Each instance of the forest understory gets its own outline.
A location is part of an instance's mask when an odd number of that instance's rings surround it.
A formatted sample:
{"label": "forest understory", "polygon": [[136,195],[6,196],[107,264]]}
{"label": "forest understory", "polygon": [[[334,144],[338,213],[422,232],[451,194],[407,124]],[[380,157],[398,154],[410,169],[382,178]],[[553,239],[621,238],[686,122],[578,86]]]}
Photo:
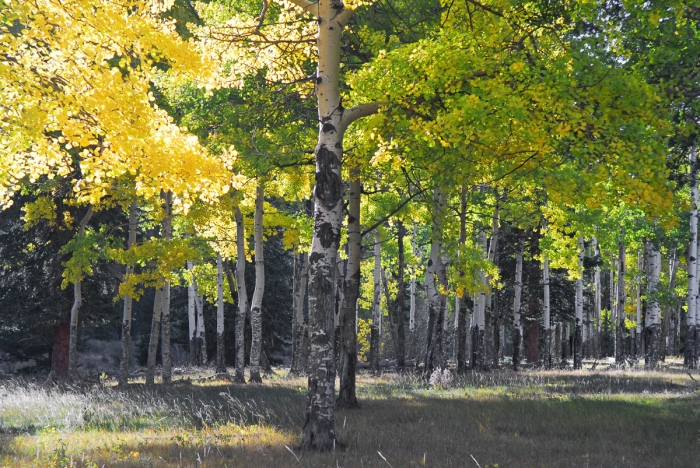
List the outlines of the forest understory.
{"label": "forest understory", "polygon": [[338,444],[334,451],[322,453],[298,450],[307,382],[304,377],[289,378],[286,370],[278,369],[264,377],[264,384],[243,385],[216,379],[212,370],[191,368],[176,374],[171,385],[145,386],[143,380],[133,380],[127,388],[119,388],[111,379],[80,387],[47,386],[27,380],[7,380],[0,385],[0,466],[15,467],[227,466],[288,467],[394,467],[427,466],[444,467],[581,466],[688,467],[699,466],[696,451],[700,429],[700,377],[681,369],[682,362],[670,358],[659,371],[649,372],[641,368],[613,369],[610,362],[585,361],[583,370],[526,370],[516,373],[509,369],[448,375],[446,379],[423,379],[412,373],[358,374],[359,409],[337,409],[335,417]]}

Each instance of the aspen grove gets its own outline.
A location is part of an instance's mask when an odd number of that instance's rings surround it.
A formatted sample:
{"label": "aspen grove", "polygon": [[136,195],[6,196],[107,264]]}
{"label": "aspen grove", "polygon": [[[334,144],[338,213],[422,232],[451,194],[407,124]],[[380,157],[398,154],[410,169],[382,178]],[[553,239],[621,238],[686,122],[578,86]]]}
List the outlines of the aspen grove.
{"label": "aspen grove", "polygon": [[[304,402],[278,411],[297,411],[293,440],[273,456],[306,466],[297,454],[354,453],[362,443],[347,423],[388,379],[405,379],[418,389],[437,392],[482,379],[552,378],[577,379],[604,371],[661,380],[673,371],[691,389],[700,365],[700,292],[698,264],[698,148],[700,144],[700,6],[693,0],[623,1],[465,0],[165,0],[3,0],[0,13],[0,379],[30,378],[71,393],[100,384],[125,392],[145,386],[156,393],[181,385],[220,385],[221,408],[243,408],[231,421],[200,414],[199,428],[261,422],[268,410],[242,401],[259,387],[295,389],[303,381]],[[378,447],[363,466],[397,465]],[[480,466],[476,450],[463,462],[436,462],[438,466]],[[134,465],[146,464],[135,448]]]}

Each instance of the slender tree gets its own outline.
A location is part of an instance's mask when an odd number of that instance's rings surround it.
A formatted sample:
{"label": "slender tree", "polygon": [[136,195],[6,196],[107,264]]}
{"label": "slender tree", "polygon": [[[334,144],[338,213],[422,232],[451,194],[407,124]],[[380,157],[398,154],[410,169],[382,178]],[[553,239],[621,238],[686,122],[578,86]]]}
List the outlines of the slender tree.
{"label": "slender tree", "polygon": [[235,322],[235,344],[236,348],[235,357],[235,372],[234,381],[240,383],[245,383],[244,371],[245,367],[245,322],[247,313],[248,305],[245,276],[245,264],[246,260],[245,253],[245,230],[243,216],[238,206],[235,209],[236,233],[237,254],[236,267],[236,283],[238,291],[238,309]]}
{"label": "slender tree", "polygon": [[[133,303],[131,295],[127,294],[124,298],[122,325],[122,357],[120,370],[119,385],[124,386],[128,384],[130,358],[132,314],[132,305]],[[138,205],[135,199],[130,205],[129,210],[129,222],[128,247],[131,248],[135,246],[136,240],[136,234],[138,219]],[[134,273],[134,265],[129,263],[126,267],[125,278]]]}

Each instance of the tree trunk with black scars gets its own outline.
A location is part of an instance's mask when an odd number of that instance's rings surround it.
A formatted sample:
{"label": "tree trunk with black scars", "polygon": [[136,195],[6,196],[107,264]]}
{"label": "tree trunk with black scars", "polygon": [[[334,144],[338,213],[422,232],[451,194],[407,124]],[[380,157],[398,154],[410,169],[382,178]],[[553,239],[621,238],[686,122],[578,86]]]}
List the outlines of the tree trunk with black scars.
{"label": "tree trunk with black scars", "polygon": [[245,278],[245,230],[243,216],[239,207],[235,207],[236,236],[237,249],[236,272],[236,281],[238,296],[238,308],[235,320],[235,372],[234,381],[238,383],[245,383],[244,371],[245,369],[245,325],[248,303]]}
{"label": "tree trunk with black scars", "polygon": [[697,331],[696,327],[699,289],[698,266],[698,206],[700,202],[698,190],[698,157],[697,148],[692,148],[690,158],[690,188],[691,192],[690,215],[690,232],[688,260],[688,290],[687,301],[686,332],[684,342],[684,364],[687,369],[695,369],[697,359],[695,342]]}
{"label": "tree trunk with black scars", "polygon": [[[79,378],[77,367],[78,362],[77,357],[78,327],[79,313],[82,303],[82,281],[79,279],[74,282],[74,301],[71,310],[70,322],[69,343],[68,378],[69,382],[76,382]],[[93,208],[90,204],[86,213],[79,223],[77,235],[78,238],[84,236],[86,226],[93,214]]]}
{"label": "tree trunk with black scars", "polygon": [[223,279],[224,275],[223,268],[223,260],[220,254],[217,254],[217,338],[216,342],[217,346],[216,351],[216,374],[226,374],[225,349],[224,324],[224,302]]}
{"label": "tree trunk with black scars", "polygon": [[262,349],[262,301],[265,284],[263,242],[263,222],[264,200],[264,186],[260,180],[256,190],[256,198],[254,216],[254,246],[255,272],[256,280],[255,287],[251,302],[250,314],[251,332],[250,365],[250,371],[249,382],[262,383],[262,379],[260,373],[260,361]]}
{"label": "tree trunk with black scars", "polygon": [[514,285],[513,314],[513,355],[512,362],[514,371],[518,370],[520,365],[522,341],[522,329],[520,308],[521,308],[522,283],[523,261],[524,242],[522,238],[519,238],[516,253],[516,265]]}
{"label": "tree trunk with black scars", "polygon": [[597,260],[594,273],[594,335],[593,354],[595,358],[601,358],[601,307],[602,303],[601,288],[601,279],[600,272],[601,272],[599,263],[600,259],[600,249],[596,237],[592,238],[594,257]]}
{"label": "tree trunk with black scars", "polygon": [[397,361],[397,366],[402,369],[405,365],[405,344],[406,346],[404,321],[405,317],[405,291],[404,270],[405,262],[404,247],[405,229],[402,221],[397,221],[398,264],[397,280],[398,286],[397,297],[394,306],[391,310],[394,312],[390,318],[391,326],[395,331],[392,335],[396,336],[395,352]]}
{"label": "tree trunk with black scars", "polygon": [[341,167],[343,155],[343,136],[348,126],[357,119],[377,112],[378,104],[366,104],[344,109],[342,105],[339,85],[341,40],[343,32],[353,15],[353,10],[345,7],[341,0],[321,0],[312,3],[307,0],[290,0],[296,5],[314,16],[318,27],[317,42],[318,64],[315,76],[315,88],[318,104],[319,130],[318,142],[315,151],[316,169],[314,195],[315,200],[314,232],[309,260],[309,283],[308,287],[309,321],[308,389],[301,443],[301,449],[327,451],[335,447],[334,415],[335,393],[334,385],[335,371],[333,336],[335,293],[335,262],[338,251],[343,212],[343,185],[341,175]]}
{"label": "tree trunk with black scars", "polygon": [[642,321],[642,285],[644,265],[644,256],[640,250],[638,253],[638,269],[636,293],[636,322],[634,346],[634,357],[637,358],[641,355],[642,332],[643,328]]}
{"label": "tree trunk with black scars", "polygon": [[[122,345],[122,354],[119,381],[119,386],[124,386],[128,384],[130,358],[132,314],[132,309],[133,301],[131,296],[127,294],[124,298],[122,324],[122,335],[121,339]],[[129,222],[128,245],[129,249],[136,244],[136,233],[138,218],[138,206],[136,201],[132,201],[129,210]],[[134,273],[134,265],[129,263],[126,267],[125,280]]]}
{"label": "tree trunk with black scars", "polygon": [[[487,279],[483,269],[479,274],[482,290],[475,295],[475,303],[473,315],[471,337],[471,368],[475,370],[483,370],[486,366],[485,360],[484,331],[486,325],[485,314]],[[484,252],[488,255],[487,244],[483,229],[479,229],[477,236],[477,240]]]}
{"label": "tree trunk with black scars", "polygon": [[437,269],[437,277],[439,286],[440,306],[440,313],[442,328],[439,344],[439,368],[447,368],[447,344],[446,340],[448,335],[448,328],[449,324],[448,317],[448,306],[447,301],[448,297],[447,292],[448,288],[447,267],[447,263],[448,259],[444,256],[440,256],[440,257]]}
{"label": "tree trunk with black scars", "polygon": [[155,369],[158,345],[160,337],[160,332],[162,304],[162,289],[158,288],[155,293],[150,338],[148,352],[145,380],[146,385],[153,385],[155,377]]}
{"label": "tree trunk with black scars", "polygon": [[198,361],[197,364],[203,366],[208,366],[208,355],[206,341],[206,334],[204,318],[204,304],[203,295],[199,294],[198,286],[195,278],[193,281],[193,285],[195,296],[196,315],[197,319],[196,324],[196,345]]}
{"label": "tree trunk with black scars", "polygon": [[424,357],[424,372],[429,375],[436,367],[440,365],[442,349],[442,303],[436,279],[441,260],[439,256],[442,242],[442,209],[445,199],[444,194],[436,187],[434,195],[433,223],[431,231],[431,248],[425,275],[425,282],[428,305],[428,325],[426,337],[426,345]]}
{"label": "tree trunk with black scars", "polygon": [[618,279],[617,292],[618,290],[617,306],[616,345],[616,351],[615,360],[617,365],[624,365],[626,362],[626,313],[625,309],[626,301],[626,286],[625,282],[626,270],[626,256],[624,239],[625,233],[624,226],[621,226],[620,234],[620,238],[618,242]]}
{"label": "tree trunk with black scars", "polygon": [[306,332],[304,317],[304,300],[306,289],[306,277],[308,269],[307,255],[299,251],[295,256],[294,270],[293,299],[293,324],[292,337],[293,341],[292,360],[290,371],[290,375],[295,376],[303,374],[303,369],[301,364]]}
{"label": "tree trunk with black scars", "polygon": [[582,276],[576,280],[575,314],[574,347],[574,369],[581,369],[582,365],[583,351],[582,347],[583,307],[583,262],[585,253],[584,250],[584,241],[582,236],[579,236],[578,240],[579,274]]}
{"label": "tree trunk with black scars", "polygon": [[525,333],[524,345],[527,362],[534,364],[540,362],[539,343],[539,320],[538,313],[540,309],[540,302],[538,290],[541,281],[540,264],[536,259],[539,253],[539,231],[532,230],[530,237],[530,260],[528,266],[528,298],[527,315],[524,321]]}
{"label": "tree trunk with black scars", "polygon": [[[467,294],[465,290],[461,296],[457,295],[455,307],[455,326],[453,344],[455,351],[455,358],[457,365],[457,372],[461,373],[465,371],[467,358],[466,353],[467,315]],[[460,219],[460,226],[459,247],[464,248],[466,241],[466,210],[467,208],[466,187],[462,186],[461,192],[460,209],[459,215]],[[465,274],[460,270],[460,277]],[[462,251],[458,251],[458,255],[462,255]]]}
{"label": "tree trunk with black scars", "polygon": [[[665,362],[665,358],[668,353],[669,338],[668,338],[671,326],[672,305],[670,301],[666,305],[662,322],[662,326],[660,340],[660,359]],[[668,290],[672,292],[675,290],[678,265],[678,261],[676,248],[672,248],[669,257],[669,279]]]}
{"label": "tree trunk with black scars", "polygon": [[370,369],[376,372],[379,370],[380,340],[381,304],[381,241],[379,227],[375,231],[374,254],[373,285],[372,318],[372,322],[370,328]]}
{"label": "tree trunk with black scars", "polygon": [[544,336],[543,359],[544,366],[548,369],[552,367],[552,354],[551,350],[552,334],[551,326],[550,303],[550,283],[549,260],[545,255],[542,265],[543,289],[543,308]]}
{"label": "tree trunk with black scars", "polygon": [[339,371],[340,385],[336,405],[345,408],[359,408],[356,392],[357,342],[357,316],[356,312],[360,288],[361,236],[360,211],[361,182],[359,176],[359,169],[354,165],[350,170],[350,178],[348,198],[347,261],[345,277],[343,283],[343,300],[340,313],[340,356]]}
{"label": "tree trunk with black scars", "polygon": [[[409,347],[411,355],[413,354],[415,335],[414,337],[415,329],[416,297],[416,288],[417,284],[416,279],[415,270],[412,264],[411,269],[410,294],[409,311],[409,339],[410,345]],[[417,245],[417,224],[414,224],[412,238],[411,242],[413,255],[418,259],[419,255]]]}
{"label": "tree trunk with black scars", "polygon": [[[484,331],[484,347],[485,353],[484,360],[486,368],[493,368],[498,367],[498,356],[496,347],[495,332],[495,320],[493,295],[493,288],[489,280],[486,285],[487,289],[484,306],[484,320],[485,324]],[[499,236],[499,207],[497,204],[492,218],[491,235],[488,250],[487,258],[496,265],[496,260]]]}
{"label": "tree trunk with black scars", "polygon": [[[189,356],[191,365],[198,365],[199,363],[196,341],[196,316],[195,303],[196,299],[193,280],[188,283],[188,301],[187,305],[188,317]],[[186,266],[187,270],[192,274],[193,266],[193,262],[187,259]]]}
{"label": "tree trunk with black scars", "polygon": [[645,322],[646,348],[646,358],[645,367],[652,369],[656,368],[658,364],[658,345],[660,328],[661,310],[659,302],[659,281],[661,269],[661,254],[653,242],[647,241],[645,246],[646,254],[647,276],[647,302]]}
{"label": "tree trunk with black scars", "polygon": [[[172,365],[170,344],[171,329],[170,310],[171,294],[170,281],[164,281],[162,288],[161,299],[162,312],[161,313],[161,320],[162,338],[161,342],[162,376],[162,382],[165,384],[170,383],[172,379]],[[163,202],[164,218],[161,224],[162,226],[163,238],[167,241],[171,239],[172,233],[172,192],[163,193]]]}

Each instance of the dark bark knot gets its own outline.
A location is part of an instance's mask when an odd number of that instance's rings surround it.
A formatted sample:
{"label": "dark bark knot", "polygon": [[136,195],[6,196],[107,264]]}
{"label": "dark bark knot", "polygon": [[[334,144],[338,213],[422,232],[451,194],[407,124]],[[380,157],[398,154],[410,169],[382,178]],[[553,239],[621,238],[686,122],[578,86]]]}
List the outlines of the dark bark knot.
{"label": "dark bark knot", "polygon": [[315,195],[327,210],[333,210],[341,198],[342,192],[342,183],[339,175],[332,170],[339,166],[339,161],[335,154],[323,145],[318,151],[316,156],[318,164],[318,170],[316,173],[316,180]]}
{"label": "dark bark knot", "polygon": [[336,131],[336,129],[334,125],[330,123],[324,123],[322,126],[322,132],[325,133],[331,133]]}
{"label": "dark bark knot", "polygon": [[340,236],[332,227],[331,223],[326,222],[318,226],[317,231],[317,235],[319,240],[321,244],[324,248],[328,248],[332,246],[334,242],[338,241]]}

